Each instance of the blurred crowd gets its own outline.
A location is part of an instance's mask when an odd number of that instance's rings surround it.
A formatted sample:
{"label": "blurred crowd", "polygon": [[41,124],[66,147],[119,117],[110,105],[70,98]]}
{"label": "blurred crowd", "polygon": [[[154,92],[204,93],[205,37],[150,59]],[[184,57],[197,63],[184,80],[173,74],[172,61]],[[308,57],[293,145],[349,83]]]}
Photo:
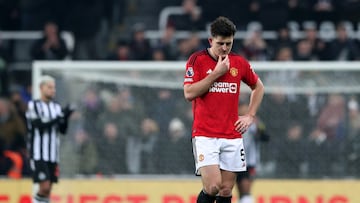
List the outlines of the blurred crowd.
{"label": "blurred crowd", "polygon": [[[0,0],[0,31],[42,30],[44,37],[32,41],[25,51],[28,57],[20,61],[16,56],[19,51],[14,40],[0,40],[0,92],[3,96],[0,101],[0,175],[8,175],[12,167],[21,168],[21,176],[27,176],[31,173],[27,162],[26,141],[26,123],[24,116],[27,101],[31,98],[31,68],[24,71],[11,70],[12,64],[22,62],[29,63],[34,60],[62,60],[163,61],[186,60],[193,51],[206,48],[208,44],[207,40],[200,37],[197,31],[205,31],[209,22],[219,15],[229,16],[236,23],[238,30],[246,30],[248,35],[240,39],[236,39],[233,50],[251,61],[352,61],[360,59],[360,41],[352,33],[359,32],[360,2],[351,0],[250,0],[243,1],[187,0],[121,0],[70,0]],[[62,162],[64,173],[68,175],[83,174],[111,175],[120,174],[192,174],[194,169],[190,143],[191,111],[189,104],[182,99],[182,92],[177,90],[130,87],[109,87],[100,84],[88,88],[78,103],[80,108],[72,117],[70,132],[64,139]],[[285,178],[355,176],[359,177],[360,159],[360,130],[359,95],[339,94],[321,94],[291,95],[280,92],[266,95],[259,113],[271,138],[270,144],[261,146],[261,169],[264,176]],[[170,6],[180,6],[184,13],[169,16],[161,36],[157,39],[146,38],[146,30],[159,28],[144,22],[149,16],[143,5],[152,5],[150,14],[156,19],[163,8]],[[74,34],[75,48],[71,51],[59,33],[65,29]],[[334,38],[322,38],[318,32],[325,21],[334,33]],[[294,39],[289,22],[296,22],[304,36]],[[262,32],[267,30],[276,31],[275,39],[265,39]],[[191,31],[187,38],[175,38],[178,30]],[[247,30],[247,25],[255,20],[260,25]],[[276,74],[263,80],[281,79],[281,74]],[[285,75],[284,79],[291,80],[298,75]],[[135,23],[126,20],[139,18]]]}
{"label": "blurred crowd", "polygon": [[[67,177],[73,177],[77,175],[104,177],[115,177],[120,174],[193,174],[194,168],[191,146],[191,131],[192,117],[191,104],[183,99],[182,91],[174,89],[127,86],[105,83],[93,83],[78,97],[77,109],[70,119],[70,124],[68,134],[62,137],[61,152],[61,175]],[[270,178],[329,178],[360,177],[359,169],[360,165],[360,124],[359,95],[354,94],[326,93],[290,94],[279,92],[266,94],[258,115],[263,123],[262,129],[270,136],[270,141],[265,143],[259,142],[260,161],[257,168],[259,176]],[[11,166],[20,161],[21,177],[26,177],[30,175],[30,169],[28,163],[26,145],[26,124],[23,116],[26,107],[19,94],[13,94],[10,99],[0,98],[0,140],[1,145],[0,160],[1,164],[0,175],[10,175],[9,169],[4,166]],[[240,101],[244,102],[248,96],[244,93]],[[9,152],[17,154],[17,158],[9,157]]]}
{"label": "blurred crowd", "polygon": [[[236,24],[239,31],[247,31],[247,35],[236,39],[233,50],[252,61],[291,60],[307,61],[312,60],[360,60],[358,32],[360,33],[359,15],[360,2],[351,0],[252,0],[240,1],[226,0],[222,2],[205,0],[172,0],[168,1],[154,0],[92,0],[88,1],[80,0],[65,1],[61,0],[0,0],[0,31],[25,31],[42,30],[44,35],[41,39],[28,41],[11,39],[2,39],[0,33],[0,73],[1,85],[0,90],[3,95],[9,93],[9,86],[14,83],[26,86],[30,84],[31,79],[28,75],[32,66],[16,63],[23,62],[28,63],[34,60],[61,60],[65,59],[80,60],[186,60],[192,51],[208,47],[207,38],[199,35],[198,31],[205,31],[208,25],[216,16],[223,15],[231,18]],[[158,22],[160,21],[158,14],[165,8],[175,6],[182,12],[169,15],[161,32],[161,36],[149,38],[145,33],[149,30],[159,30]],[[70,48],[59,34],[62,31],[68,31],[73,34],[75,45]],[[263,31],[276,31],[276,38],[264,38]],[[176,32],[182,30],[191,31],[187,37],[176,37]]]}

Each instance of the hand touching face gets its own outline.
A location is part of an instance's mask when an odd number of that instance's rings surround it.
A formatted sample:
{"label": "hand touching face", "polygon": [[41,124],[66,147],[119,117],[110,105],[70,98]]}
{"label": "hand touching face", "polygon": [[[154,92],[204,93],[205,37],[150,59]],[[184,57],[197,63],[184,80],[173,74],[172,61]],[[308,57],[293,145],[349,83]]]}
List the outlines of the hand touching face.
{"label": "hand touching face", "polygon": [[230,65],[230,63],[228,55],[226,55],[224,59],[222,56],[220,56],[218,57],[218,61],[216,66],[214,70],[214,71],[218,71],[221,75],[225,74],[229,69]]}

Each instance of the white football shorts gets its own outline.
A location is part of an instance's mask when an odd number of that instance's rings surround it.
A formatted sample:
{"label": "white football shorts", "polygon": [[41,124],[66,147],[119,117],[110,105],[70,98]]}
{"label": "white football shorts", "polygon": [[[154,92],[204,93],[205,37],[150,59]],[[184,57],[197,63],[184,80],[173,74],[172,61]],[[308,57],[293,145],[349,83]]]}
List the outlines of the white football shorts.
{"label": "white football shorts", "polygon": [[219,168],[223,170],[235,172],[244,171],[246,170],[245,152],[242,138],[233,139],[217,138],[213,138],[201,136],[197,136],[192,139],[193,151],[194,155],[196,170],[196,175],[200,175],[199,169],[204,166],[213,165],[219,165]]}

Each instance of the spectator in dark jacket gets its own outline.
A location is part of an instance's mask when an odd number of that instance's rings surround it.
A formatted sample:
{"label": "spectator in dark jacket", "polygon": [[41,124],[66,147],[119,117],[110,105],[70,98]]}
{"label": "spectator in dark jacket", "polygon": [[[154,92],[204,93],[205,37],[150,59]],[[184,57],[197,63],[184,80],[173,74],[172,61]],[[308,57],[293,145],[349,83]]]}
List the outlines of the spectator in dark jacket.
{"label": "spectator in dark jacket", "polygon": [[44,27],[44,37],[36,41],[33,45],[31,49],[31,55],[32,59],[39,60],[59,60],[63,59],[67,56],[68,52],[66,45],[63,39],[60,37],[58,27],[54,22],[47,22]]}

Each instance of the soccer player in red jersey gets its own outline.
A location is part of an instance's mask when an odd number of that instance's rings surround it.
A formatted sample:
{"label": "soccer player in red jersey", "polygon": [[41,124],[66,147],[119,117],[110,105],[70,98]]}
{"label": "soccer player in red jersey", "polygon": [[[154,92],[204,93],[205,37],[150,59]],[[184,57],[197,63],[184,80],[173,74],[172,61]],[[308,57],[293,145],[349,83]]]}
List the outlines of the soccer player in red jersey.
{"label": "soccer player in red jersey", "polygon": [[[194,118],[192,130],[192,139],[196,170],[196,174],[201,176],[203,187],[197,199],[197,203],[219,203],[231,203],[232,192],[236,179],[236,172],[245,171],[246,169],[245,153],[243,145],[242,135],[254,121],[254,117],[262,100],[264,92],[264,87],[261,81],[249,64],[247,60],[236,54],[231,52],[233,44],[236,28],[232,21],[225,17],[219,17],[211,23],[211,37],[209,38],[210,48],[193,53],[189,58],[186,65],[186,72],[184,78],[184,95],[187,100],[192,101],[193,112]],[[251,88],[251,92],[248,113],[242,116],[238,116],[238,106],[240,91],[240,82],[242,81]]]}

